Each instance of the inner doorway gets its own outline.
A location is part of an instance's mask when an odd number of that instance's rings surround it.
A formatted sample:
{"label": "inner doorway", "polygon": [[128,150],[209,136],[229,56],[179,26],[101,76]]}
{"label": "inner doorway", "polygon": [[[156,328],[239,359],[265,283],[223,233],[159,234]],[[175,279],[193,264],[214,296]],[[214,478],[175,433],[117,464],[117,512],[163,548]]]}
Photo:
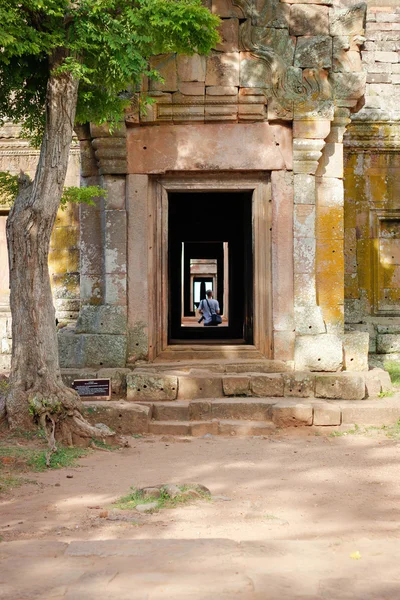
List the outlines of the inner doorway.
{"label": "inner doorway", "polygon": [[[253,270],[252,239],[252,192],[171,192],[168,197],[168,269],[169,287],[168,343],[212,343],[253,344]],[[198,306],[208,289],[213,289],[214,297],[219,302],[222,324],[217,327],[204,327],[203,323],[199,324]]]}

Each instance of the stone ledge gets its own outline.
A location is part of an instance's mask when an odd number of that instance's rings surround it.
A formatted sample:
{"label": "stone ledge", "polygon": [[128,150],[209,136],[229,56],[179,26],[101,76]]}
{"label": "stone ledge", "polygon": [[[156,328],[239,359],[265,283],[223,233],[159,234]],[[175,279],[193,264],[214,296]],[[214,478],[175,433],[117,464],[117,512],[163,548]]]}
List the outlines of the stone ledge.
{"label": "stone ledge", "polygon": [[122,401],[87,401],[83,401],[84,415],[91,424],[103,423],[109,427],[118,434],[128,434],[147,433],[149,430],[149,425],[152,412],[152,408],[148,406],[135,404]]}

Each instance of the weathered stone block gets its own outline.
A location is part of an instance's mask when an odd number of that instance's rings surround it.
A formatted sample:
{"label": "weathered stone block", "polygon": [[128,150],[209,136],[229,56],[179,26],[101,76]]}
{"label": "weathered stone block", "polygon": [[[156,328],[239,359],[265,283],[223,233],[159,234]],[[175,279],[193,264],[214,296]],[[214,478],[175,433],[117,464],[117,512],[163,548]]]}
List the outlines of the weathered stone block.
{"label": "weathered stone block", "polygon": [[186,82],[204,82],[206,73],[206,58],[197,54],[192,56],[180,55],[177,56],[177,69],[179,80]]}
{"label": "weathered stone block", "polygon": [[294,357],[295,331],[274,331],[273,335],[274,345],[274,357],[279,360],[286,361],[293,361]]}
{"label": "weathered stone block", "polygon": [[223,389],[224,395],[229,396],[234,396],[247,395],[249,391],[250,387],[250,376],[236,376],[232,375],[223,377]]}
{"label": "weathered stone block", "polygon": [[236,18],[231,18],[222,20],[219,28],[219,32],[221,39],[221,43],[217,44],[216,49],[223,52],[239,52],[239,20]]}
{"label": "weathered stone block", "polygon": [[341,36],[345,35],[349,36],[358,35],[363,35],[364,31],[364,24],[366,8],[366,4],[360,3],[351,7],[340,9],[335,8],[331,10],[330,19],[330,31],[331,35],[336,35]]}
{"label": "weathered stone block", "polygon": [[132,373],[131,369],[125,368],[106,368],[98,370],[97,375],[98,378],[109,378],[111,381],[111,386],[112,394],[119,395],[124,395],[126,392],[126,376]]}
{"label": "weathered stone block", "polygon": [[207,401],[195,400],[189,403],[189,420],[194,421],[211,420],[211,413],[212,409],[211,402]]}
{"label": "weathered stone block", "polygon": [[135,371],[126,377],[127,389],[127,400],[131,401],[135,401],[151,400],[155,401],[160,400],[176,400],[178,392],[178,376],[149,373],[139,373]]}
{"label": "weathered stone block", "polygon": [[321,309],[319,306],[295,306],[295,323],[296,333],[303,335],[311,335],[326,333],[326,328]]}
{"label": "weathered stone block", "polygon": [[83,366],[90,366],[125,367],[127,350],[127,335],[117,335],[101,334],[97,335],[87,334],[81,334],[82,342]]}
{"label": "weathered stone block", "polygon": [[302,173],[294,174],[294,204],[306,204],[308,205],[315,204],[315,177],[312,175]]}
{"label": "weathered stone block", "polygon": [[94,306],[86,305],[81,308],[78,320],[76,326],[76,333],[111,334],[126,334],[127,312],[125,307],[117,306],[106,306],[108,305]]}
{"label": "weathered stone block", "polygon": [[[179,90],[183,95],[188,96],[193,96],[197,97],[201,97],[201,98],[204,103],[205,88],[205,84],[202,82],[181,82],[179,85]],[[185,100],[191,100],[186,98]]]}
{"label": "weathered stone block", "polygon": [[251,375],[251,380],[250,384],[252,393],[257,396],[264,397],[279,397],[284,395],[284,380],[280,374],[265,374],[263,375]]}
{"label": "weathered stone block", "polygon": [[400,334],[380,334],[380,332],[377,336],[377,354],[388,354],[393,353],[400,352]]}
{"label": "weathered stone block", "polygon": [[177,69],[176,59],[174,54],[165,54],[163,55],[158,55],[150,58],[150,65],[152,69],[156,69],[160,74],[164,81],[151,80],[149,83],[151,90],[156,90],[172,92],[178,90]]}
{"label": "weathered stone block", "polygon": [[387,425],[396,424],[400,417],[400,403],[390,401],[370,402],[366,401],[361,403],[349,402],[339,402],[342,412],[342,424],[376,425],[380,426]]}
{"label": "weathered stone block", "polygon": [[66,368],[62,370],[61,376],[64,383],[67,387],[72,387],[74,380],[79,379],[93,379],[97,377],[97,369],[80,369]]}
{"label": "weathered stone block", "polygon": [[179,387],[178,398],[186,400],[197,398],[211,398],[220,397],[223,395],[222,382],[222,377],[210,377],[206,376],[202,377],[190,376],[179,376]]}
{"label": "weathered stone block", "polygon": [[322,334],[313,336],[297,336],[295,344],[295,366],[296,370],[327,371],[336,371],[340,369],[342,365],[342,342],[335,334]]}
{"label": "weathered stone block", "polygon": [[334,404],[323,403],[321,404],[315,404],[314,406],[313,425],[318,426],[336,426],[341,424],[341,408]]}
{"label": "weathered stone block", "polygon": [[294,218],[293,229],[295,237],[303,237],[310,238],[315,236],[315,224],[316,214],[315,203],[309,204],[299,204],[294,207]]}
{"label": "weathered stone block", "polygon": [[294,238],[294,273],[315,273],[315,260],[316,242],[315,237],[311,238]]}
{"label": "weathered stone block", "polygon": [[190,422],[191,434],[194,437],[201,437],[208,434],[211,435],[219,435],[219,421],[213,421],[209,422],[205,421],[201,421],[199,422]]}
{"label": "weathered stone block", "polygon": [[216,400],[211,403],[211,413],[213,419],[236,420],[259,421],[270,420],[271,416],[271,408],[275,401],[259,401],[247,399],[243,401],[236,400],[228,401],[224,400],[218,401]]}
{"label": "weathered stone block", "polygon": [[64,332],[61,330],[58,335],[58,340],[59,360],[61,368],[80,368],[86,365],[85,364],[82,343],[82,336],[68,332]]}
{"label": "weathered stone block", "polygon": [[283,374],[284,384],[284,396],[287,397],[300,397],[298,398],[313,397],[314,396],[315,376],[308,372],[295,372],[291,374]]}
{"label": "weathered stone block", "polygon": [[329,21],[328,8],[324,6],[319,6],[303,4],[296,4],[291,7],[289,19],[289,29],[290,35],[299,36],[314,36],[318,33],[320,35],[329,35]]}
{"label": "weathered stone block", "polygon": [[365,374],[366,387],[367,397],[376,397],[382,392],[387,392],[392,390],[392,384],[390,376],[388,372],[383,369],[379,368],[373,368]]}
{"label": "weathered stone block", "polygon": [[330,69],[332,65],[332,39],[330,36],[318,35],[310,36],[298,37],[295,52],[294,66],[305,68],[325,68]]}
{"label": "weathered stone block", "polygon": [[126,180],[125,176],[109,175],[105,175],[103,178],[103,186],[107,191],[107,196],[104,200],[105,210],[124,210],[126,207]]}
{"label": "weathered stone block", "polygon": [[344,361],[344,367],[346,371],[368,371],[369,334],[366,332],[354,332],[345,333],[343,339]]}
{"label": "weathered stone block", "polygon": [[206,84],[208,86],[215,86],[219,85],[224,86],[235,86],[239,85],[239,53],[223,53],[221,54],[212,54],[207,57]]}
{"label": "weathered stone block", "polygon": [[286,402],[282,401],[272,407],[272,422],[278,427],[289,427],[308,426],[312,425],[313,419],[313,409],[312,405],[297,403],[290,401]]}
{"label": "weathered stone block", "polygon": [[336,374],[322,374],[316,375],[315,384],[315,396],[322,398],[353,400],[362,400],[365,396],[365,378],[359,374],[347,373],[340,373]]}
{"label": "weathered stone block", "polygon": [[118,434],[132,435],[133,434],[147,433],[149,429],[149,424],[151,417],[151,408],[148,406],[129,403],[121,401],[83,401],[84,417],[93,425],[99,423],[103,423],[109,427]]}

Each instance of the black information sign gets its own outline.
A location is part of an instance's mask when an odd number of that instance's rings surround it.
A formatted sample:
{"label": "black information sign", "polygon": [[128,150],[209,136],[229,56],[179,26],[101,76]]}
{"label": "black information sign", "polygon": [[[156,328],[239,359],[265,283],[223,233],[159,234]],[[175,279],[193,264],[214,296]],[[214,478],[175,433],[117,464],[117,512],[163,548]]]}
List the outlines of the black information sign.
{"label": "black information sign", "polygon": [[109,398],[111,394],[110,389],[110,379],[81,379],[73,381],[72,388],[78,392],[79,396],[86,397],[104,397]]}

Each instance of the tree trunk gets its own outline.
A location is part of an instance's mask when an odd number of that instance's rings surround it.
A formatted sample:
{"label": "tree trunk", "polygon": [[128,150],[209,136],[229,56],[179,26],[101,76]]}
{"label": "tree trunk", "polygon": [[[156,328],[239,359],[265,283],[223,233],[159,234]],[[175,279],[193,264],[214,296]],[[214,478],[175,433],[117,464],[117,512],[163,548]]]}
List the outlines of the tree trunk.
{"label": "tree trunk", "polygon": [[[7,238],[9,257],[10,283],[10,302],[12,318],[12,355],[9,393],[6,404],[7,416],[10,428],[32,429],[35,415],[44,426],[51,424],[50,428],[60,439],[70,444],[74,441],[74,436],[99,437],[98,431],[81,418],[81,403],[77,393],[63,384],[59,365],[57,335],[48,264],[50,238],[62,195],[68,163],[70,145],[72,140],[78,88],[79,82],[69,74],[50,75],[47,88],[46,111],[46,125],[36,174],[33,182],[22,175],[20,179],[20,190],[7,220]],[[57,64],[56,58],[52,68]]]}

